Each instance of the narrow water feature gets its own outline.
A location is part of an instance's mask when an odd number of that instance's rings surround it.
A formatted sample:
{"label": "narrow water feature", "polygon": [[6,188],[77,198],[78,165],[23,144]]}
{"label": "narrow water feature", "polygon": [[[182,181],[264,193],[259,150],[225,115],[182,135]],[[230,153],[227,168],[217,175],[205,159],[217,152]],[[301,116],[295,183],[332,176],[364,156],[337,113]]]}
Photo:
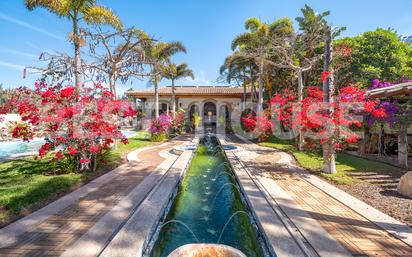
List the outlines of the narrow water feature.
{"label": "narrow water feature", "polygon": [[220,145],[216,137],[212,136],[205,136],[200,142],[198,147],[182,182],[178,189],[176,196],[162,225],[157,240],[154,245],[150,255],[154,257],[165,257],[177,248],[183,245],[193,243],[218,243],[228,245],[238,249],[250,257],[257,257],[264,256],[263,244],[259,239],[251,218],[242,198],[237,182]]}

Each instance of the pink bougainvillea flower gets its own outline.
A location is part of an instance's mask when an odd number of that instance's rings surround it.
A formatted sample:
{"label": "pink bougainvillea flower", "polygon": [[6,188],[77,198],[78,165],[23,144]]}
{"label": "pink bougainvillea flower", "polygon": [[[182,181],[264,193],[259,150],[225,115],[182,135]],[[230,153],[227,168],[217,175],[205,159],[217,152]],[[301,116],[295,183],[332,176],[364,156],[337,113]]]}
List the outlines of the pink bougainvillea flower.
{"label": "pink bougainvillea flower", "polygon": [[63,151],[58,151],[55,155],[53,159],[55,161],[63,158],[64,156],[62,152]]}
{"label": "pink bougainvillea flower", "polygon": [[70,146],[66,149],[68,150],[70,155],[72,156],[77,154],[78,151],[77,148],[73,147],[74,146]]}
{"label": "pink bougainvillea flower", "polygon": [[330,75],[332,73],[328,72],[322,72],[321,77],[321,81],[324,82],[325,82]]}
{"label": "pink bougainvillea flower", "polygon": [[81,164],[87,164],[91,161],[87,158],[81,158],[80,161]]}
{"label": "pink bougainvillea flower", "polygon": [[121,142],[124,144],[128,144],[129,142],[128,138],[124,137],[121,139]]}
{"label": "pink bougainvillea flower", "polygon": [[92,145],[91,147],[90,145],[89,151],[92,153],[98,153],[100,150],[100,146],[98,145]]}
{"label": "pink bougainvillea flower", "polygon": [[60,92],[60,96],[63,98],[67,98],[73,95],[76,89],[73,87],[65,87],[67,88],[63,88]]}

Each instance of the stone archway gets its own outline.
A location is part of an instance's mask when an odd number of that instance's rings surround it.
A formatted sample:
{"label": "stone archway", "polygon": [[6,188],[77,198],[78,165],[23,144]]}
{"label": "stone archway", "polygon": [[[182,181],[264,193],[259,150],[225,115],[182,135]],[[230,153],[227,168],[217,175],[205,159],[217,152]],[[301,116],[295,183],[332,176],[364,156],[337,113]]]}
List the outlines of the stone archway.
{"label": "stone archway", "polygon": [[219,105],[218,118],[217,122],[218,126],[218,133],[228,133],[232,132],[231,125],[231,110],[230,105],[226,103],[223,103]]}
{"label": "stone archway", "polygon": [[216,133],[217,111],[216,105],[214,102],[208,101],[204,103],[203,108],[203,124],[204,130],[205,132],[209,131],[213,133]]}
{"label": "stone archway", "polygon": [[[201,114],[199,108],[199,103],[197,103],[196,102],[188,105],[188,123],[191,131],[193,131],[199,126],[198,122],[199,123],[201,116]],[[197,115],[197,119],[196,121],[195,115]]]}

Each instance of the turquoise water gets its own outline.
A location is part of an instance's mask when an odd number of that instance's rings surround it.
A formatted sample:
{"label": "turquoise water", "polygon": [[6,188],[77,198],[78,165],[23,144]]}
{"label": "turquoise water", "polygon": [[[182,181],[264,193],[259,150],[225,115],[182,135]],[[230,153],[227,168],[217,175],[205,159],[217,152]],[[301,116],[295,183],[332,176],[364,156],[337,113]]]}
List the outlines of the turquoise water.
{"label": "turquoise water", "polygon": [[259,257],[264,256],[263,249],[245,206],[241,199],[238,186],[232,171],[228,166],[226,158],[221,149],[216,138],[212,137],[202,141],[197,149],[178,191],[151,253],[152,257],[165,257],[178,247],[191,243],[219,243],[228,245],[238,249],[250,257]]}
{"label": "turquoise water", "polygon": [[12,141],[0,142],[0,159],[15,156],[21,154],[37,153],[38,149],[45,143],[45,139],[36,138],[29,142],[22,142],[21,140],[17,141]]}
{"label": "turquoise water", "polygon": [[[38,149],[45,143],[45,140],[41,138],[36,138],[28,142],[24,142],[20,140],[0,142],[0,159],[5,158],[16,157],[20,155],[31,154],[37,154]],[[121,132],[128,138],[133,136],[137,134],[135,131],[127,131],[125,130]]]}

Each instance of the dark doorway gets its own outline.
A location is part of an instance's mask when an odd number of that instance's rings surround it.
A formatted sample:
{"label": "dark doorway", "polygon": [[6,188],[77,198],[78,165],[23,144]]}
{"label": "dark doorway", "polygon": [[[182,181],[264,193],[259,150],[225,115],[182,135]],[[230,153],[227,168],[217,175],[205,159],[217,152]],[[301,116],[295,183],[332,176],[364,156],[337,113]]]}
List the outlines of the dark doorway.
{"label": "dark doorway", "polygon": [[216,133],[216,107],[215,103],[211,102],[206,102],[204,105],[203,124],[205,132],[207,132],[209,131],[213,133]]}

